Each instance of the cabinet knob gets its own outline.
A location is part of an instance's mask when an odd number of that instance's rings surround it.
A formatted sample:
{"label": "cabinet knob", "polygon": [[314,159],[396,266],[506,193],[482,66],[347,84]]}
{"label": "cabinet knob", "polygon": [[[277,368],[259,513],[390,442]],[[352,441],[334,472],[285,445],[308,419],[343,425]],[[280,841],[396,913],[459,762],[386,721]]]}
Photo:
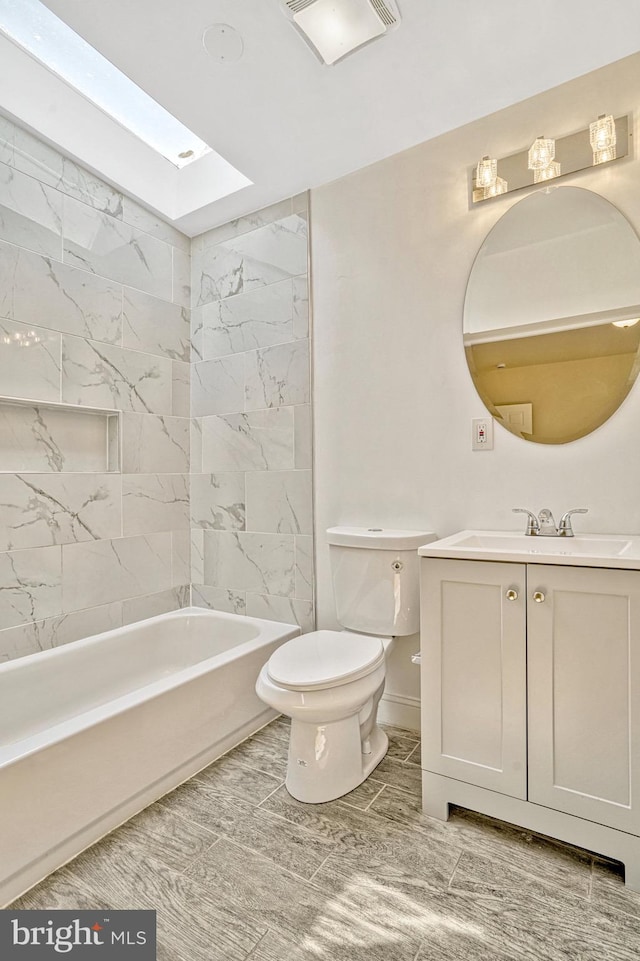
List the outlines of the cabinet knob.
{"label": "cabinet knob", "polygon": [[537,603],[541,603],[545,601],[545,594],[541,591],[535,591],[533,594],[533,600]]}
{"label": "cabinet knob", "polygon": [[506,591],[506,596],[507,600],[512,601],[514,601],[518,599],[518,594],[517,590],[511,589],[510,589]]}

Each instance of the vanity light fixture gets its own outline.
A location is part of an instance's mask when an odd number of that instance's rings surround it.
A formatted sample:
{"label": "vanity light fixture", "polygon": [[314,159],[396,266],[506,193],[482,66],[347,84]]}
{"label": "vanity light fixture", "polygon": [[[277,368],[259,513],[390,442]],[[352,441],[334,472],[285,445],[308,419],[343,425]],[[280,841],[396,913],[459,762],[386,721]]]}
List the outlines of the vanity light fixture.
{"label": "vanity light fixture", "polygon": [[599,151],[614,147],[617,142],[617,138],[615,125],[615,121],[612,115],[607,115],[601,114],[598,119],[590,124],[590,143],[594,154]]}
{"label": "vanity light fixture", "polygon": [[282,0],[286,11],[299,32],[325,65],[333,65],[347,55],[373,40],[384,35],[397,27],[400,21],[400,14],[394,0]]}
{"label": "vanity light fixture", "polygon": [[504,179],[497,176],[494,182],[484,188],[484,196],[487,198],[494,197],[506,193],[508,190],[508,182]]}
{"label": "vanity light fixture", "polygon": [[486,155],[478,163],[476,169],[476,185],[479,187],[489,187],[497,182],[497,160]]}
{"label": "vanity light fixture", "polygon": [[558,138],[539,136],[527,148],[506,157],[496,158],[487,153],[471,171],[471,199],[473,205],[519,189],[545,183],[578,171],[603,165],[626,157],[629,152],[629,139],[630,117],[624,116],[614,118],[612,114],[602,115],[595,121],[574,133]]}
{"label": "vanity light fixture", "polygon": [[482,189],[484,197],[492,197],[507,192],[508,188],[508,184],[505,179],[497,176],[497,160],[486,155],[477,163],[475,174],[475,184],[478,189]]}
{"label": "vanity light fixture", "polygon": [[619,328],[628,328],[634,326],[640,322],[640,318],[634,318],[636,319],[631,319],[612,322],[612,325]]}
{"label": "vanity light fixture", "polygon": [[534,183],[541,183],[555,178],[561,175],[561,164],[556,161],[551,161],[547,166],[540,168],[534,169]]}
{"label": "vanity light fixture", "polygon": [[528,169],[535,171],[542,170],[549,167],[555,156],[555,140],[540,136],[534,141],[529,150],[528,155]]}

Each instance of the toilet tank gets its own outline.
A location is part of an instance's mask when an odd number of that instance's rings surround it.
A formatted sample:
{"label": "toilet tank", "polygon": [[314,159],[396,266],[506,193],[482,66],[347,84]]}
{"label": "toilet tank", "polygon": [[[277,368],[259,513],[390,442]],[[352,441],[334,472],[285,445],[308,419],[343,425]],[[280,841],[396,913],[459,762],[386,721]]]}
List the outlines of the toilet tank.
{"label": "toilet tank", "polygon": [[419,631],[419,573],[417,549],[438,538],[434,532],[350,527],[334,527],[327,530],[335,605],[338,623],[345,629],[388,637],[409,635]]}

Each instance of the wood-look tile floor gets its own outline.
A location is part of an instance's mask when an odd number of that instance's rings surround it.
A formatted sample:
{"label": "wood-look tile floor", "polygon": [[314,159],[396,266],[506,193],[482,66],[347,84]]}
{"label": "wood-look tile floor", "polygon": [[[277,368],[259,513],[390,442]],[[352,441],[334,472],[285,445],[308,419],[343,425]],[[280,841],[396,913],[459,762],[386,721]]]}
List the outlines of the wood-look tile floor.
{"label": "wood-look tile floor", "polygon": [[446,824],[421,814],[419,745],[414,734],[389,727],[389,754],[364,784],[340,801],[308,806],[292,800],[284,788],[288,724],[280,718],[43,881],[14,904],[14,908],[153,908],[157,910],[160,961],[514,961],[635,961],[640,957],[640,896],[624,889],[621,868],[591,855],[458,808]]}

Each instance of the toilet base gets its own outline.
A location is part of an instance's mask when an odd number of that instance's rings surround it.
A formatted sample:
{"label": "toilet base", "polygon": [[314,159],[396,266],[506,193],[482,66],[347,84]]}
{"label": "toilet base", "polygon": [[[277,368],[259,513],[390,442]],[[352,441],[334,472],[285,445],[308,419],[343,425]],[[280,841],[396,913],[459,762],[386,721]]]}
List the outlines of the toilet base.
{"label": "toilet base", "polygon": [[371,753],[362,754],[361,726],[359,714],[348,718],[324,724],[308,723],[293,719],[291,725],[288,766],[285,786],[293,798],[306,803],[321,803],[330,801],[349,793],[365,780],[385,756],[388,748],[388,737],[376,723],[369,732],[366,744]]}

